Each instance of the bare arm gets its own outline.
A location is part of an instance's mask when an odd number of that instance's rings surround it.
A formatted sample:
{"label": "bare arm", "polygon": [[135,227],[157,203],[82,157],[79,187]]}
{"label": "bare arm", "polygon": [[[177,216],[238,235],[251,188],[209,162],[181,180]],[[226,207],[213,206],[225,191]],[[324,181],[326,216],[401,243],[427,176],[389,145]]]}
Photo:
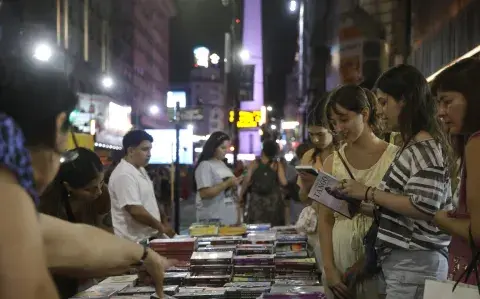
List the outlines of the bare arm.
{"label": "bare arm", "polygon": [[231,180],[228,180],[211,187],[203,188],[199,190],[198,191],[202,199],[210,199],[214,198],[220,194],[222,192],[229,188],[232,184]]}
{"label": "bare arm", "polygon": [[[317,230],[319,237],[320,243],[322,250],[322,258],[324,265],[326,271],[334,271],[336,268],[334,261],[333,247],[332,232],[335,221],[334,215],[331,210],[326,207],[322,205],[318,204],[317,214],[318,218],[317,222],[318,226]],[[324,165],[324,172],[331,174],[333,165],[333,157],[332,155],[325,160]]]}
{"label": "bare arm", "polygon": [[318,226],[317,230],[319,237],[320,245],[322,256],[322,260],[326,271],[334,271],[336,268],[334,260],[333,246],[332,233],[335,220],[333,213],[325,206],[319,205],[317,210],[318,218],[317,222]]}
{"label": "bare arm", "polygon": [[[124,273],[134,264],[140,261],[143,254],[143,247],[140,245],[108,233],[98,228],[92,226],[81,224],[73,224],[44,214],[40,214],[40,223],[41,233],[46,251],[48,267],[54,272],[75,277],[99,277]],[[148,254],[144,264],[147,270],[155,280],[157,292],[161,292],[163,287],[163,273],[165,268],[169,266],[167,260],[161,257],[153,251],[148,248]],[[23,284],[26,279],[22,279]]]}
{"label": "bare arm", "polygon": [[286,186],[288,183],[287,178],[286,180],[285,168],[283,164],[279,162],[278,164],[277,162],[278,167],[277,176],[278,174],[278,179],[281,185],[282,186]]}
{"label": "bare arm", "polygon": [[466,147],[466,165],[467,177],[466,182],[467,198],[466,198],[468,209],[470,213],[474,217],[471,217],[471,222],[472,234],[477,241],[480,236],[480,217],[478,217],[480,210],[480,188],[478,188],[478,183],[480,179],[480,157],[477,155],[480,151],[480,137],[475,137],[469,141]]}
{"label": "bare arm", "polygon": [[44,248],[38,223],[38,219],[33,202],[29,195],[17,184],[15,178],[3,168],[0,172],[0,188],[2,191],[0,197],[0,234],[1,238],[0,249],[0,298],[23,298],[27,299],[40,298],[59,298],[48,271]]}
{"label": "bare arm", "polygon": [[248,167],[247,173],[242,183],[241,191],[240,196],[240,200],[242,203],[245,199],[245,195],[251,182],[252,176],[255,169],[258,166],[256,161],[253,161]]}
{"label": "bare arm", "polygon": [[159,233],[163,233],[164,232],[164,228],[163,224],[149,213],[143,206],[139,205],[128,205],[126,206],[125,207],[126,211],[131,215],[133,219],[142,224],[150,227],[154,229],[159,231]]}

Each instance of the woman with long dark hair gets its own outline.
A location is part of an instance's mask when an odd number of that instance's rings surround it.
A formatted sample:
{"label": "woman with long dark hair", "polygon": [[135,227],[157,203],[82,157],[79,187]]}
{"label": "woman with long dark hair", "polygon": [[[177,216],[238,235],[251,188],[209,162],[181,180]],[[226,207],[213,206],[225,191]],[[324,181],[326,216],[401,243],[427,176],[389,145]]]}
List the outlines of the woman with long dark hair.
{"label": "woman with long dark hair", "polygon": [[[456,208],[454,212],[443,210],[436,213],[435,221],[441,229],[453,235],[449,253],[449,279],[459,280],[473,259],[471,245],[475,244],[477,251],[480,246],[478,239],[480,235],[480,218],[471,216],[478,215],[480,210],[479,199],[480,198],[478,184],[480,176],[480,162],[478,155],[480,148],[480,119],[478,115],[480,107],[480,88],[478,84],[478,75],[480,71],[480,60],[475,58],[469,58],[460,61],[440,73],[433,82],[432,89],[439,105],[439,116],[443,122],[447,131],[454,141],[456,157],[460,158],[460,182],[454,194],[453,201]],[[480,284],[475,275],[470,275],[466,282],[470,284]],[[474,264],[479,272],[478,264]]]}
{"label": "woman with long dark hair", "polygon": [[448,208],[451,204],[450,168],[451,164],[449,143],[437,117],[435,101],[425,78],[414,66],[400,65],[390,69],[380,76],[376,84],[376,90],[389,129],[400,133],[403,145],[378,187],[368,187],[361,183],[352,179],[342,180],[338,187],[340,192],[358,200],[372,203],[379,208],[379,223],[376,237],[377,259],[381,266],[386,285],[387,298],[423,298],[425,279],[443,280],[447,278],[448,265],[447,260],[450,237],[434,224],[433,217],[441,209]]}
{"label": "woman with long dark hair", "polygon": [[[104,228],[106,227],[102,220],[110,210],[110,200],[108,192],[104,185],[104,181],[103,166],[98,156],[91,150],[84,148],[78,148],[70,152],[77,155],[74,160],[63,163],[60,167],[56,177],[52,183],[42,195],[40,201],[39,209],[42,213],[74,223],[82,223]],[[75,295],[79,290],[80,283],[78,279],[71,278],[53,273],[53,277],[60,294],[61,298],[69,298]]]}
{"label": "woman with long dark hair", "polygon": [[243,180],[242,176],[236,177],[228,166],[224,162],[230,140],[229,136],[222,132],[215,132],[210,135],[204,146],[194,170],[195,178],[196,204],[197,221],[202,222],[215,221],[217,220],[226,225],[231,225],[235,224],[239,221],[237,209],[238,209],[236,192],[236,188]]}

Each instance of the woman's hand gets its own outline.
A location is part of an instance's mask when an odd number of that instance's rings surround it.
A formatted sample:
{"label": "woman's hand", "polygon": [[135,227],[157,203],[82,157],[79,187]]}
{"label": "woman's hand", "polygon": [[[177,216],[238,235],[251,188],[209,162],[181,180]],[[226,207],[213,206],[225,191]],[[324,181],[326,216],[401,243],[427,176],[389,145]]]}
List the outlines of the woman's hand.
{"label": "woman's hand", "polygon": [[244,178],[244,176],[238,176],[240,177],[232,176],[227,181],[229,187],[234,187],[239,186],[242,182]]}
{"label": "woman's hand", "polygon": [[167,260],[167,259],[161,256],[151,249],[147,249],[148,253],[147,257],[144,263],[144,266],[149,275],[152,279],[155,286],[156,292],[159,297],[163,296],[163,286],[164,274],[165,270],[174,265],[175,261],[171,260]]}
{"label": "woman's hand", "polygon": [[299,172],[299,176],[301,179],[301,183],[304,190],[310,190],[312,187],[317,177],[317,176],[311,174],[306,172]]}
{"label": "woman's hand", "polygon": [[365,194],[367,190],[366,186],[354,180],[350,179],[343,179],[345,180],[341,180],[334,190],[337,191],[343,195],[345,195],[351,198],[361,201],[365,199]]}
{"label": "woman's hand", "polygon": [[325,269],[325,273],[328,286],[336,298],[341,299],[348,299],[352,298],[352,295],[348,289],[348,287],[344,284],[342,280],[342,276],[339,270],[335,268],[334,268],[330,270]]}

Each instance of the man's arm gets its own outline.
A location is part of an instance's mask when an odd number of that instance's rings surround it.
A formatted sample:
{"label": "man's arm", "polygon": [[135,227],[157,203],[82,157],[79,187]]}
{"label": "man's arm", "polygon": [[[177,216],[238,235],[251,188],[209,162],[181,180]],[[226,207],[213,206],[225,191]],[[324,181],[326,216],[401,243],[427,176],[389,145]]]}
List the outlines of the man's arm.
{"label": "man's arm", "polygon": [[159,219],[157,219],[150,214],[144,207],[140,197],[141,197],[137,184],[131,176],[127,175],[121,175],[111,182],[111,187],[115,193],[115,197],[119,206],[119,208],[123,208],[131,215],[133,219],[142,224],[150,227],[162,233],[164,232],[163,226]]}
{"label": "man's arm", "polygon": [[38,223],[38,219],[32,199],[16,182],[14,177],[2,169],[0,172],[0,188],[2,191],[0,197],[0,274],[0,298],[23,298],[27,299],[40,298],[59,298],[52,280],[48,273],[43,244]]}
{"label": "man's arm", "polygon": [[[144,252],[143,246],[111,234],[95,227],[83,224],[74,224],[40,213],[40,221],[41,233],[45,247],[48,267],[54,272],[75,277],[99,277],[124,273],[133,265],[139,262]],[[163,284],[163,272],[169,265],[168,261],[149,249],[144,265],[155,282],[157,292],[162,292]],[[25,279],[21,279],[23,285]]]}
{"label": "man's arm", "polygon": [[141,205],[129,205],[125,206],[126,211],[131,215],[133,219],[142,224],[150,227],[154,229],[159,231],[159,233],[164,233],[165,231],[164,225],[158,220],[154,217]]}

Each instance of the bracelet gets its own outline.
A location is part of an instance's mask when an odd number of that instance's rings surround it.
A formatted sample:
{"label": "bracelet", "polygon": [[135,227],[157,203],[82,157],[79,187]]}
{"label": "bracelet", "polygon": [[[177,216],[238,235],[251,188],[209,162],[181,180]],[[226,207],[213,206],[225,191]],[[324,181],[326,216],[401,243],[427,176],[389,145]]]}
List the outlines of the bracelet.
{"label": "bracelet", "polygon": [[368,199],[368,192],[373,188],[369,186],[366,190],[364,197],[364,201],[366,202],[370,201]]}
{"label": "bracelet", "polygon": [[147,258],[148,256],[148,247],[149,246],[140,244],[143,248],[143,253],[140,259],[137,263],[136,263],[131,266],[137,267],[142,266]]}

